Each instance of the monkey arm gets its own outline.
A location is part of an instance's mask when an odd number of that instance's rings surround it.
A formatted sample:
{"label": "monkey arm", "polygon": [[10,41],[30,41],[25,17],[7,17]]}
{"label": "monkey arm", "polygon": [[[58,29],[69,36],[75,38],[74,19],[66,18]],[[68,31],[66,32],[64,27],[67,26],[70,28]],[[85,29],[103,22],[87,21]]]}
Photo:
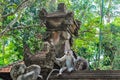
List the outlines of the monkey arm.
{"label": "monkey arm", "polygon": [[35,73],[33,72],[35,71],[32,71],[25,74],[22,74],[18,76],[17,80],[29,80],[30,77],[31,79],[32,80],[33,77]]}
{"label": "monkey arm", "polygon": [[56,58],[56,60],[61,62],[66,60],[66,55],[64,55],[64,56],[60,58]]}
{"label": "monkey arm", "polygon": [[43,78],[43,76],[42,75],[38,75],[38,78],[39,76],[42,80]]}
{"label": "monkey arm", "polygon": [[59,70],[59,74],[57,75],[61,75],[67,68],[68,67],[63,67]]}
{"label": "monkey arm", "polygon": [[32,76],[36,73],[34,71],[30,71],[32,72],[29,72],[25,74],[24,75],[25,78],[28,77]]}
{"label": "monkey arm", "polygon": [[74,59],[76,58],[72,55],[71,56],[74,62],[78,61],[76,60],[78,59]]}
{"label": "monkey arm", "polygon": [[40,75],[38,75],[34,72],[36,71],[31,71],[25,74],[21,74],[20,76],[18,76],[17,80],[36,80],[39,76],[42,80],[42,76]]}

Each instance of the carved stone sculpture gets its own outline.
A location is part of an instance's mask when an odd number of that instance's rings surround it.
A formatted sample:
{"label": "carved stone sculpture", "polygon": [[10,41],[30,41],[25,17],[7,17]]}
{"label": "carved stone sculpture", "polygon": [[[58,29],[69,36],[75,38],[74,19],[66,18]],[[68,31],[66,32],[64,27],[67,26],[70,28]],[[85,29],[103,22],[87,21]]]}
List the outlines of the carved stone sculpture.
{"label": "carved stone sculpture", "polygon": [[74,20],[74,16],[73,12],[67,11],[66,9],[66,5],[65,7],[64,3],[60,3],[58,6],[58,10],[52,13],[46,13],[48,12],[44,9],[41,10],[39,15],[41,20],[46,27],[47,28],[46,37],[44,37],[44,40],[47,41],[53,40],[54,45],[55,47],[56,53],[56,57],[62,57],[64,54],[64,52],[70,49],[72,45],[72,37],[73,35],[77,36],[78,35],[78,31],[80,27],[79,27],[81,23],[80,21],[76,20]]}
{"label": "carved stone sculpture", "polygon": [[35,64],[40,65],[42,69],[51,69],[60,67],[61,65],[56,62],[56,58],[59,58],[65,55],[63,54],[67,51],[71,50],[72,42],[73,42],[72,38],[73,36],[77,36],[78,35],[78,31],[80,27],[81,23],[80,21],[74,19],[74,13],[66,10],[66,7],[64,3],[60,3],[59,5],[58,3],[58,7],[56,11],[51,13],[49,13],[44,9],[41,10],[39,14],[40,19],[41,23],[45,25],[46,29],[47,29],[45,34],[43,36],[43,42],[45,43],[44,48],[45,46],[45,45],[50,47],[45,48],[41,51],[36,54],[31,54],[31,52],[27,44],[24,44],[24,60],[26,65],[29,66],[33,64]]}

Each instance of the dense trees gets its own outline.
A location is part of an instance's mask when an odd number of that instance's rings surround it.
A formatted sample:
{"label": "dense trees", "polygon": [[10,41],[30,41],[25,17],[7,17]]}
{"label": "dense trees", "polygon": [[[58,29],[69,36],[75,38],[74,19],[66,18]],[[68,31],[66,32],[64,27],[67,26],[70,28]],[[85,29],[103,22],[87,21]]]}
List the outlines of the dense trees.
{"label": "dense trees", "polygon": [[23,44],[25,41],[30,44],[28,45],[30,46],[32,51],[35,52],[41,49],[42,45],[42,41],[40,35],[40,34],[44,34],[45,30],[45,29],[42,24],[41,26],[40,23],[39,16],[38,16],[40,8],[46,8],[48,12],[53,12],[56,8],[58,3],[63,2],[64,2],[69,10],[74,11],[75,17],[77,19],[81,21],[82,23],[81,28],[80,28],[78,37],[74,37],[74,44],[72,48],[74,49],[77,54],[81,56],[86,58],[89,62],[91,70],[92,69],[98,69],[96,68],[103,69],[120,69],[120,18],[120,9],[119,11],[120,4],[119,6],[120,2],[119,0],[0,0],[0,51],[0,65],[1,67],[16,61],[24,59],[23,58]]}

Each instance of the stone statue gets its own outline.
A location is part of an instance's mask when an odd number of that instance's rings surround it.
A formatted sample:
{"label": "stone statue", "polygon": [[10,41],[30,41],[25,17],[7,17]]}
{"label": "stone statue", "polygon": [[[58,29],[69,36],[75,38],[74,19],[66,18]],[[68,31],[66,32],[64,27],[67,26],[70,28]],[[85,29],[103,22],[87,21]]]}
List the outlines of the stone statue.
{"label": "stone statue", "polygon": [[[80,21],[74,19],[74,13],[70,11],[68,11],[67,12],[66,7],[64,3],[60,3],[59,5],[58,3],[58,7],[56,11],[51,13],[49,13],[44,9],[41,10],[39,14],[40,19],[42,24],[45,25],[46,29],[47,29],[45,34],[43,35],[44,49],[39,52],[35,54],[31,54],[31,52],[27,44],[24,44],[24,61],[27,66],[29,66],[33,64],[35,64],[40,65],[42,69],[47,69],[59,68],[63,65],[62,64],[58,64],[56,60],[56,58],[60,58],[65,55],[65,52],[71,50],[71,47],[73,42],[72,38],[73,36],[77,36],[78,35],[78,31],[80,27],[81,23]],[[76,57],[76,56],[75,52],[73,56]],[[79,59],[78,61],[80,61]],[[47,71],[49,70],[45,70]]]}

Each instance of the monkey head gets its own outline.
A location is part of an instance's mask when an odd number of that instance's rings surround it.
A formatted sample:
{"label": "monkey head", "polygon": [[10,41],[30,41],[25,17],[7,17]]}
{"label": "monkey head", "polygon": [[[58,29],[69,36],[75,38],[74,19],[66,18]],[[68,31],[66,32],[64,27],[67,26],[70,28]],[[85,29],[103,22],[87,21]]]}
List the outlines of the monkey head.
{"label": "monkey head", "polygon": [[13,65],[13,66],[10,71],[10,74],[13,80],[16,79],[17,79],[18,76],[24,73],[26,68],[25,64],[17,64]]}
{"label": "monkey head", "polygon": [[78,71],[79,70],[87,70],[88,68],[88,63],[86,59],[78,57],[75,65],[75,69]]}

